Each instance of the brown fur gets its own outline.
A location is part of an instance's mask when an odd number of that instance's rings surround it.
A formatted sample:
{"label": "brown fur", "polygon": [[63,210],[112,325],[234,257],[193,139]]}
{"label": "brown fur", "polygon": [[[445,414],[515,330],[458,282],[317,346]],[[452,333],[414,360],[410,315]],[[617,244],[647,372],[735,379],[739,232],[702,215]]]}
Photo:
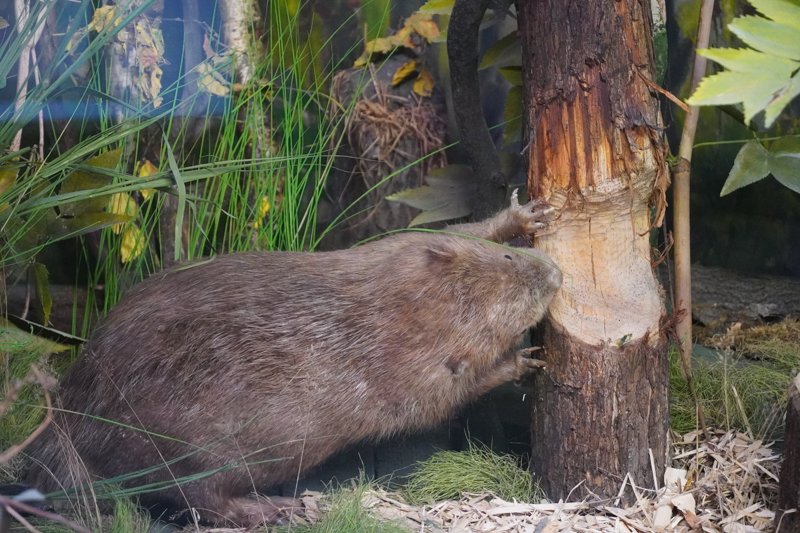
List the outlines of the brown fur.
{"label": "brown fur", "polygon": [[[116,426],[82,415],[58,414],[56,425],[74,447],[92,479],[112,477],[159,465],[163,467],[137,480],[130,485],[166,481],[219,468],[226,470],[180,486],[141,496],[144,505],[162,504],[174,509],[196,508],[203,520],[248,525],[275,518],[279,504],[248,497],[252,491],[287,481],[347,446],[365,439],[378,439],[427,427],[450,417],[461,406],[499,384],[519,377],[532,365],[515,349],[523,332],[541,319],[561,280],[561,273],[548,257],[536,250],[513,250],[474,238],[444,234],[404,233],[348,250],[319,253],[245,253],[226,256],[156,274],[130,291],[95,331],[81,358],[62,381],[61,396],[64,409],[120,422]],[[500,242],[541,228],[547,211],[539,205],[518,206],[513,205],[486,222],[451,227],[446,230]],[[54,429],[34,445],[30,455],[51,472],[34,467],[29,480],[45,487],[76,484]]]}

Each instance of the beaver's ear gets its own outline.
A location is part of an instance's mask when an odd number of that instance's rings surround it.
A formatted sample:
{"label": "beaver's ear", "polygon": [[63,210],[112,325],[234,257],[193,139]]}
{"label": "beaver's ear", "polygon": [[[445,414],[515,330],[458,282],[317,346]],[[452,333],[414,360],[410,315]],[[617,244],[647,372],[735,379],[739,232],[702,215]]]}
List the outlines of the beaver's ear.
{"label": "beaver's ear", "polygon": [[448,242],[439,242],[427,246],[426,250],[429,266],[438,265],[442,266],[450,264],[456,259],[457,253],[455,249]]}

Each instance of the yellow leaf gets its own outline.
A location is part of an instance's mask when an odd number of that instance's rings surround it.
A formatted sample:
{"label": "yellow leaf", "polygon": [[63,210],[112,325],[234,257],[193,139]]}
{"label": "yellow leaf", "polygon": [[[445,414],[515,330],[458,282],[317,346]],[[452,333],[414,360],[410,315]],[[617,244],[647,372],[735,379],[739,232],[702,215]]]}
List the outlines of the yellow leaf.
{"label": "yellow leaf", "polygon": [[15,181],[18,173],[18,168],[13,166],[5,165],[0,166],[0,196],[11,187]]}
{"label": "yellow leaf", "polygon": [[163,100],[160,95],[162,70],[159,66],[154,66],[141,73],[137,81],[143,100],[148,100],[152,101],[155,107],[160,106]]}
{"label": "yellow leaf", "polygon": [[380,37],[367,42],[365,46],[365,52],[369,54],[382,53],[386,53],[394,49],[395,45],[391,37]]}
{"label": "yellow leaf", "polygon": [[409,25],[405,25],[400,29],[393,35],[388,38],[393,42],[395,47],[399,47],[401,46],[412,49],[414,48],[414,42],[412,36],[413,32],[413,28]]}
{"label": "yellow leaf", "polygon": [[[141,178],[146,179],[158,172],[158,168],[148,160],[145,159],[144,161],[137,165],[136,176]],[[145,201],[150,199],[155,193],[155,189],[140,189],[140,193]]]}
{"label": "yellow leaf", "polygon": [[224,97],[230,93],[230,84],[207,60],[197,65],[198,75],[197,83],[198,89],[214,95]]}
{"label": "yellow leaf", "polygon": [[79,42],[85,37],[87,33],[85,29],[81,29],[71,35],[67,43],[66,48],[66,53],[71,53],[73,49],[77,44]]}
{"label": "yellow leaf", "polygon": [[0,29],[4,29],[9,26],[8,22],[4,19],[5,18],[0,17]]}
{"label": "yellow leaf", "polygon": [[269,198],[270,197],[264,196],[260,199],[257,211],[257,215],[255,220],[252,225],[253,229],[257,229],[261,226],[262,220],[266,217],[270,210],[271,206]]}
{"label": "yellow leaf", "polygon": [[145,236],[141,229],[134,224],[127,224],[122,235],[120,250],[121,262],[127,263],[141,255],[145,248],[146,242]]}
{"label": "yellow leaf", "polygon": [[263,218],[269,213],[270,207],[270,202],[269,197],[263,196],[260,201],[258,211],[259,218]]}
{"label": "yellow leaf", "polygon": [[352,65],[356,68],[359,68],[364,66],[368,63],[369,59],[369,53],[365,52],[354,61],[354,65]]}
{"label": "yellow leaf", "polygon": [[87,28],[91,31],[101,32],[104,30],[113,28],[121,22],[120,18],[116,16],[116,6],[110,5],[97,8],[94,12],[93,17]]}
{"label": "yellow leaf", "polygon": [[436,85],[432,75],[427,69],[423,69],[419,74],[413,85],[414,92],[421,96],[426,97],[431,96],[433,88]]}
{"label": "yellow leaf", "polygon": [[410,27],[426,40],[429,43],[439,37],[440,32],[437,24],[433,20],[430,14],[427,15],[419,13],[415,13],[406,20],[405,25]]}
{"label": "yellow leaf", "polygon": [[[126,193],[115,193],[110,198],[107,210],[108,214],[126,215],[124,216],[135,217],[138,211],[138,206],[131,196]],[[123,231],[125,224],[117,224],[110,227],[115,234],[119,234]]]}
{"label": "yellow leaf", "polygon": [[392,78],[391,83],[392,86],[396,86],[400,84],[408,78],[416,71],[418,63],[416,59],[412,59],[407,61],[396,70]]}

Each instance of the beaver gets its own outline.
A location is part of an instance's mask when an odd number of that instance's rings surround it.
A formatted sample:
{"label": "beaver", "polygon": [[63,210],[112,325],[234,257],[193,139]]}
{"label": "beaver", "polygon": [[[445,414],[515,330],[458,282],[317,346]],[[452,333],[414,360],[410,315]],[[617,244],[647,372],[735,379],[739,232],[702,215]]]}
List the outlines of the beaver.
{"label": "beaver", "polygon": [[467,402],[541,364],[529,351],[516,349],[524,333],[542,318],[562,278],[560,270],[543,252],[500,245],[518,235],[529,235],[545,226],[552,210],[542,203],[519,204],[514,195],[510,207],[483,222],[449,226],[442,232],[403,232],[350,249],[326,252],[254,252],[223,255],[158,273],[131,289],[100,323],[60,385],[60,403],[53,423],[28,451],[33,460],[27,481],[47,490],[126,475],[125,486],[147,488],[139,497],[143,507],[188,511],[203,522],[249,526],[279,518],[287,501],[254,496],[256,491],[285,482],[350,445],[429,427],[450,417]]}

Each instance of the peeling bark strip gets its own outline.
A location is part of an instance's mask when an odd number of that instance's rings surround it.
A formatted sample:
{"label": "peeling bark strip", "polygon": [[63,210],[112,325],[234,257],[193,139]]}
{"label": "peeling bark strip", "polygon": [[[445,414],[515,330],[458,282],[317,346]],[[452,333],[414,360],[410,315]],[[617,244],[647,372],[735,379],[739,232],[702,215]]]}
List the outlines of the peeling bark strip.
{"label": "peeling bark strip", "polygon": [[526,85],[526,108],[529,114],[527,123],[533,127],[529,156],[531,180],[537,197],[549,197],[555,187],[578,193],[588,187],[597,187],[610,178],[619,180],[618,187],[623,187],[644,167],[655,168],[648,159],[660,154],[660,144],[651,131],[661,125],[657,103],[639,74],[652,78],[653,60],[649,2],[637,0],[563,3],[557,0],[520,2],[520,26],[523,51],[523,74]]}
{"label": "peeling bark strip", "polygon": [[[550,498],[566,498],[581,481],[583,486],[570,494],[573,500],[592,494],[602,497],[616,496],[627,473],[639,487],[660,483],[667,454],[668,405],[666,344],[659,325],[663,314],[661,291],[652,268],[649,238],[652,212],[648,203],[664,191],[666,171],[657,101],[642,78],[652,78],[653,60],[649,1],[640,0],[566,2],[543,0],[518,2],[529,146],[529,188],[533,196],[548,199],[559,211],[559,217],[551,226],[552,233],[538,237],[536,245],[552,257],[564,273],[564,283],[551,305],[545,336],[548,372],[537,378],[537,395],[533,409],[533,468]],[[654,458],[655,478],[650,458]]]}

